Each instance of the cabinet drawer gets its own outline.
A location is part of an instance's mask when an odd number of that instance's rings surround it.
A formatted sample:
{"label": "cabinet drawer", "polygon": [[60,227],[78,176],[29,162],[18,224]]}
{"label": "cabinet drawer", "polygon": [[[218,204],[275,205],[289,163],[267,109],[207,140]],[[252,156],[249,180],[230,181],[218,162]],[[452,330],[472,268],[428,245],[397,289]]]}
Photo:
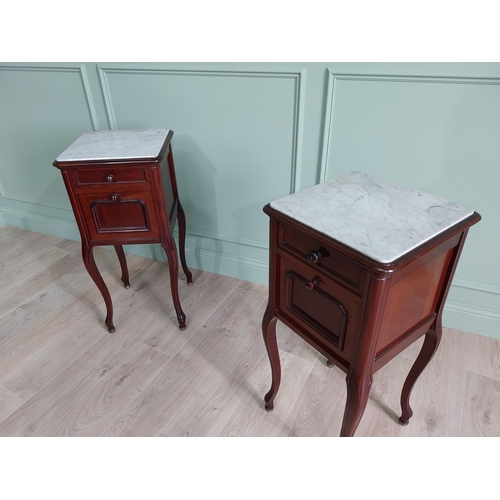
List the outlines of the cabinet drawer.
{"label": "cabinet drawer", "polygon": [[157,210],[150,191],[136,191],[132,193],[125,191],[116,190],[103,193],[80,194],[78,198],[83,216],[83,223],[87,228],[91,239],[95,241],[101,241],[120,238],[126,239],[141,238],[159,238],[159,230]]}
{"label": "cabinet drawer", "polygon": [[306,260],[318,270],[325,270],[358,289],[361,281],[362,273],[361,268],[348,258],[332,248],[312,238],[281,224],[280,226],[279,245],[282,248],[291,252],[302,260]]}
{"label": "cabinet drawer", "polygon": [[146,172],[144,168],[119,168],[115,169],[111,167],[104,168],[80,169],[74,172],[73,175],[74,183],[75,187],[90,187],[95,189],[97,185],[108,186],[116,185],[126,183],[130,183],[134,184],[139,183],[147,183],[148,181]]}
{"label": "cabinet drawer", "polygon": [[335,346],[340,352],[344,350],[349,337],[355,338],[358,327],[361,307],[361,298],[357,295],[334,281],[317,272],[313,267],[293,259],[280,256],[280,312],[293,322],[300,325],[302,331],[307,332],[314,338],[319,334],[331,345]]}

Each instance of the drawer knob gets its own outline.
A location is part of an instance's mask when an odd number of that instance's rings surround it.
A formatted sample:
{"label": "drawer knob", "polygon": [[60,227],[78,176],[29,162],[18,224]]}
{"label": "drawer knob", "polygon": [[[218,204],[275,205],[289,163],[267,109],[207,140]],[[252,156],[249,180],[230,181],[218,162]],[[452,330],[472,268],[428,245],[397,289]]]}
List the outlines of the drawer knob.
{"label": "drawer knob", "polygon": [[306,281],[305,284],[307,290],[311,291],[313,290],[315,286],[317,286],[319,282],[318,281],[315,277],[314,279],[310,281]]}
{"label": "drawer knob", "polygon": [[111,195],[111,199],[114,203],[115,202],[119,200],[119,198],[118,194],[114,193],[116,194]]}
{"label": "drawer knob", "polygon": [[307,255],[308,260],[313,263],[317,263],[321,257],[321,253],[317,251],[309,251]]}
{"label": "drawer knob", "polygon": [[106,178],[108,182],[112,182],[114,178],[113,174],[108,174]]}

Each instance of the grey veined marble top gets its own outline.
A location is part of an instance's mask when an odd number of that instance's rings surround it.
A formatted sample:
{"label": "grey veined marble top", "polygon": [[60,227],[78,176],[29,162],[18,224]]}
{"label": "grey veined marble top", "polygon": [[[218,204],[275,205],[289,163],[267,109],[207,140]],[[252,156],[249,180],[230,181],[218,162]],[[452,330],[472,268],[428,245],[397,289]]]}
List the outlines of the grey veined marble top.
{"label": "grey veined marble top", "polygon": [[160,129],[116,130],[109,130],[85,133],[79,137],[76,141],[57,157],[56,161],[112,160],[142,158],[156,158],[170,130],[162,128]]}
{"label": "grey veined marble top", "polygon": [[271,203],[272,208],[338,241],[381,263],[390,263],[474,213],[472,209],[414,189],[410,189],[360,172],[353,172],[335,179],[315,186],[285,197]]}

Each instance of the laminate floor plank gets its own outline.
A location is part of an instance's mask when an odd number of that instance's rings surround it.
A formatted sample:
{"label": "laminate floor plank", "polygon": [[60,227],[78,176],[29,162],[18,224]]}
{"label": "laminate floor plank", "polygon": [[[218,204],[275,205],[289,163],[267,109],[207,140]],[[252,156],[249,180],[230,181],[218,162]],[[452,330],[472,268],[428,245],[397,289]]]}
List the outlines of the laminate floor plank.
{"label": "laminate floor plank", "polygon": [[[55,242],[54,245],[55,246],[59,248],[63,249],[69,252],[71,252],[74,250],[81,249],[81,242],[79,241],[64,239],[60,238],[59,241]],[[97,247],[93,250],[102,250],[106,247]]]}
{"label": "laminate floor plank", "polygon": [[[401,414],[400,395],[405,380],[418,353],[417,351],[412,359],[402,355],[397,357],[383,367],[375,374],[366,409],[356,432],[356,436],[369,436],[376,435],[382,437],[408,437],[414,433],[414,422],[412,417],[408,426],[404,426],[398,421]],[[420,409],[414,405],[415,394],[419,393],[419,378],[410,399],[410,403],[414,411],[414,416],[419,415]],[[343,400],[345,405],[346,391],[345,374],[343,384]]]}
{"label": "laminate floor plank", "polygon": [[471,338],[471,345],[469,359],[469,370],[480,375],[492,378],[496,380],[500,380],[500,339],[477,335],[473,335]]}
{"label": "laminate floor plank", "polygon": [[263,284],[248,282],[250,281],[242,281],[239,285],[239,287],[245,290],[261,295],[267,299],[268,297],[268,286]]}
{"label": "laminate floor plank", "polygon": [[292,330],[278,320],[276,328],[277,340],[280,351],[286,352],[302,358],[313,363],[319,359],[326,362],[326,358],[306,342],[299,336],[295,334]]}
{"label": "laminate floor plank", "polygon": [[[90,277],[82,262],[72,272],[58,280],[53,284],[35,296],[36,300],[53,308],[57,308],[75,297],[83,290],[95,284]],[[97,247],[94,251],[96,263],[103,277],[108,278],[116,283],[120,284],[119,275],[120,266],[115,254],[110,250]],[[134,268],[131,272],[138,272]]]}
{"label": "laminate floor plank", "polygon": [[471,372],[468,372],[467,383],[465,398],[465,408],[463,422],[461,430],[461,435],[465,437],[500,437],[500,381],[495,379],[491,378]]}
{"label": "laminate floor plank", "polygon": [[[205,281],[210,278],[213,274],[209,272],[201,270],[190,268],[191,274],[192,272],[193,283],[196,285],[200,285]],[[186,283],[187,281],[185,276],[182,270],[179,270],[179,280]]]}
{"label": "laminate floor plank", "polygon": [[32,251],[34,245],[41,247],[45,247],[54,244],[62,239],[32,231],[25,230],[12,226],[5,226],[0,229],[0,265],[12,260],[19,254],[20,256],[26,250]]}
{"label": "laminate floor plank", "polygon": [[9,290],[14,283],[13,277],[15,277],[15,283],[18,287],[18,284],[28,280],[38,273],[42,272],[50,265],[58,261],[62,258],[68,255],[68,251],[55,247],[49,247],[38,253],[31,252],[29,260],[17,266],[9,266],[0,276],[0,296],[5,298],[9,296]]}
{"label": "laminate floor plank", "polygon": [[180,336],[174,309],[171,310],[170,314],[172,325],[167,328],[163,325],[152,333],[149,337],[144,340],[144,343],[173,357],[199,329],[203,324],[224,301],[239,284],[241,280],[219,275],[213,275],[199,284],[195,284],[190,287],[185,287],[179,294],[183,311],[186,315],[186,329]]}
{"label": "laminate floor plank", "polygon": [[[414,433],[413,422],[413,416],[408,426],[404,426],[398,421],[401,414],[401,406],[400,399],[402,388],[410,370],[420,351],[424,340],[423,336],[415,342],[378,371],[374,376],[366,409],[356,432],[355,436],[369,436],[376,435],[382,437],[408,437]],[[410,402],[416,413],[420,410],[414,406],[415,395],[420,391],[420,378],[414,388]],[[345,376],[342,385],[344,401],[347,396]]]}
{"label": "laminate floor plank", "polygon": [[[156,300],[159,306],[163,305],[166,307],[171,297],[170,293],[166,293],[167,290],[165,285],[170,283],[168,271],[161,263],[144,258],[144,262],[140,262],[141,271],[135,276],[131,276],[131,285],[129,289],[125,289],[120,285],[127,293],[120,294],[120,296],[115,298],[112,294],[115,325],[117,328],[123,317],[126,317],[130,311],[134,309],[150,296],[152,300]],[[162,293],[157,293],[161,287]]]}
{"label": "laminate floor plank", "polygon": [[38,233],[31,232],[31,238],[17,245],[14,237],[11,241],[11,245],[7,248],[0,252],[0,283],[4,279],[5,273],[15,268],[17,269],[27,264],[30,264],[34,257],[36,258],[39,254],[44,253],[54,247],[64,251],[69,254],[74,250],[73,245],[64,247],[57,245],[63,242],[67,242],[70,240],[64,240],[49,235],[45,235]]}
{"label": "laminate floor plank", "polygon": [[[254,328],[248,332],[256,345],[252,348],[251,353],[255,359],[250,360],[250,354],[242,354],[245,358],[245,365],[249,366],[244,376],[246,380],[241,383],[242,391],[239,404],[220,433],[219,436],[244,437],[259,436],[272,437],[279,436],[285,421],[311,372],[313,365],[321,356],[317,353],[309,359],[303,356],[304,341],[300,337],[296,345],[298,355],[291,354],[289,351],[280,349],[284,346],[289,347],[289,336],[294,335],[286,326],[279,322],[277,324],[277,334],[282,374],[282,379],[274,410],[270,412],[265,411],[264,398],[271,385],[271,373],[269,360],[262,337],[262,323],[263,309],[258,325],[251,324]],[[281,405],[277,404],[278,398],[286,402]],[[267,304],[266,299],[262,306],[264,310]]]}
{"label": "laminate floor plank", "polygon": [[[101,305],[101,314],[95,315],[90,308],[88,313],[76,323],[43,349],[38,349],[39,352],[5,378],[1,382],[9,389],[19,395],[25,400],[30,397],[76,358],[104,335],[110,335],[103,325],[104,309]],[[131,289],[126,289],[116,283],[112,295],[115,302],[121,303],[126,313],[129,308],[137,307],[149,297],[155,302],[156,298],[155,292],[168,280],[154,267],[160,264],[144,258],[150,263],[137,262],[135,266],[142,265],[142,271],[135,275],[138,290],[137,294],[131,293]],[[95,286],[90,288],[95,297],[101,296]],[[118,318],[115,322],[116,329],[120,327],[122,321]],[[168,307],[163,304],[158,304],[158,308]]]}
{"label": "laminate floor plank", "polygon": [[81,257],[80,253],[75,251],[59,259],[38,273],[26,280],[21,282],[15,282],[18,283],[3,293],[0,293],[0,318],[7,314],[32,298],[72,271],[81,264]]}
{"label": "laminate floor plank", "polygon": [[82,319],[44,348],[16,368],[7,376],[2,379],[2,384],[20,398],[23,403],[36,393],[74,361],[84,352],[105,335],[110,335],[101,325],[102,320],[93,314],[89,313]]}
{"label": "laminate floor plank", "polygon": [[196,388],[212,371],[217,362],[249,320],[262,301],[260,296],[235,288],[223,303],[198,330],[155,378],[137,399],[116,420],[105,432],[103,436],[157,436],[169,421],[189,398]]}
{"label": "laminate floor plank", "polygon": [[47,314],[53,310],[53,308],[40,302],[36,299],[32,299],[27,302],[19,306],[0,319],[1,326],[0,335],[0,346],[1,346],[32,325],[42,318]]}
{"label": "laminate floor plank", "polygon": [[225,437],[275,437],[279,436],[284,424],[312,369],[312,363],[286,352],[280,352],[280,356],[282,371],[282,379],[279,391],[275,400],[274,409],[269,412],[265,410],[264,397],[271,387],[271,372],[267,355],[261,357],[252,373],[248,376],[245,394],[238,407],[233,413],[218,436]]}
{"label": "laminate floor plank", "polygon": [[[102,298],[98,289],[94,285],[85,290],[80,296],[45,315],[41,319],[0,347],[0,380],[3,380],[24,363],[44,349],[67,331],[72,331],[76,326],[78,322],[87,316],[98,319],[102,323],[105,318],[104,307],[100,308],[94,305]],[[110,293],[120,293],[119,285],[111,287]],[[105,331],[101,324],[99,329]]]}
{"label": "laminate floor plank", "polygon": [[460,436],[468,366],[471,335],[452,329],[444,328],[442,341],[434,357],[425,369],[416,383],[410,399],[410,404],[414,413],[408,426],[412,426],[411,434],[423,437],[453,437]]}
{"label": "laminate floor plank", "polygon": [[[79,296],[87,289],[96,288],[93,282],[82,264],[74,271],[65,276],[30,300],[9,313],[1,319],[2,327],[0,334],[0,346],[22,332],[27,328],[34,325],[38,320],[54,309],[56,309]],[[112,255],[109,250],[105,250],[98,248],[104,253],[96,252],[98,256],[96,259],[103,269],[102,270],[103,278],[107,278],[107,271],[114,274],[119,264],[111,259]],[[96,303],[99,301],[100,294],[94,295]],[[114,263],[114,269],[111,264]]]}
{"label": "laminate floor plank", "polygon": [[[299,394],[295,396],[294,403],[279,435],[285,437],[306,437],[339,436],[346,399],[345,373],[336,367],[329,367],[324,363],[318,360],[314,364],[307,380]],[[286,400],[282,401],[275,404],[288,404]]]}
{"label": "laminate floor plank", "polygon": [[249,390],[248,383],[248,377],[255,370],[254,365],[260,370],[267,359],[267,354],[261,338],[261,324],[267,301],[263,296],[262,302],[240,334],[219,360],[210,373],[198,386],[167,425],[161,436],[187,436],[194,437],[208,435],[215,436],[220,433]]}
{"label": "laminate floor plank", "polygon": [[0,435],[19,436],[41,436],[95,386],[104,378],[111,375],[124,358],[128,356],[147,335],[161,323],[170,319],[165,318],[164,304],[158,304],[156,297],[150,296],[141,306],[142,314],[136,314],[134,309],[124,318],[120,327],[115,333],[105,335],[82,354],[0,424]]}
{"label": "laminate floor plank", "polygon": [[8,283],[14,283],[13,277],[15,277],[17,283],[21,281],[26,281],[36,274],[44,271],[50,265],[68,255],[67,251],[57,247],[52,246],[37,254],[36,256],[16,266],[11,266],[0,275],[0,280],[2,293],[9,290]]}
{"label": "laminate floor plank", "polygon": [[3,245],[4,243],[17,236],[26,238],[37,233],[12,226],[7,225],[0,228],[0,245]]}
{"label": "laminate floor plank", "polygon": [[138,344],[136,348],[126,357],[110,376],[103,379],[48,430],[44,436],[95,436],[104,428],[111,424],[126,406],[136,398],[152,379],[166,364],[170,357],[144,344]]}
{"label": "laminate floor plank", "polygon": [[[23,402],[21,398],[4,387],[0,385],[0,422],[6,418],[18,408]],[[0,431],[1,429],[1,423],[0,425]]]}

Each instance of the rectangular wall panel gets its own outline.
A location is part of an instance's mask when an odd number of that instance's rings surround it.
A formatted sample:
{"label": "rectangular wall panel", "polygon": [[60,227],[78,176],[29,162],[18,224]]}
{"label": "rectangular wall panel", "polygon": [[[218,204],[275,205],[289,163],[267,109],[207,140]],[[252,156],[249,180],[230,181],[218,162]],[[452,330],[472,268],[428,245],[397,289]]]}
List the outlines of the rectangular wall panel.
{"label": "rectangular wall panel", "polygon": [[255,241],[267,247],[267,222],[262,210],[263,206],[277,197],[289,194],[294,185],[297,166],[296,150],[299,139],[297,135],[299,74],[287,73],[186,71],[117,69],[101,68],[101,76],[106,98],[109,117],[115,128],[134,128],[165,127],[174,130],[173,149],[180,195],[187,216],[188,232],[200,235],[199,231],[223,240]]}
{"label": "rectangular wall panel", "polygon": [[92,99],[88,92],[85,72],[79,66],[65,67],[54,67],[39,65],[28,65],[24,66],[0,66],[0,180],[3,185],[5,199],[53,208],[70,208],[67,196],[61,185],[60,173],[51,165],[57,155],[82,133],[91,130],[96,126]]}
{"label": "rectangular wall panel", "polygon": [[[496,292],[497,306],[491,309],[491,296],[478,289],[476,294],[466,293],[475,308],[489,310],[493,318],[498,311],[498,294],[500,282],[500,266],[495,264],[500,253],[500,245],[498,187],[500,183],[500,79],[490,78],[385,76],[379,75],[334,74],[330,71],[322,169],[322,179],[329,179],[354,170],[359,170],[469,206],[481,214],[484,219],[471,229],[456,274],[457,280],[490,285]],[[464,291],[452,286],[449,298],[456,308],[464,305]]]}

